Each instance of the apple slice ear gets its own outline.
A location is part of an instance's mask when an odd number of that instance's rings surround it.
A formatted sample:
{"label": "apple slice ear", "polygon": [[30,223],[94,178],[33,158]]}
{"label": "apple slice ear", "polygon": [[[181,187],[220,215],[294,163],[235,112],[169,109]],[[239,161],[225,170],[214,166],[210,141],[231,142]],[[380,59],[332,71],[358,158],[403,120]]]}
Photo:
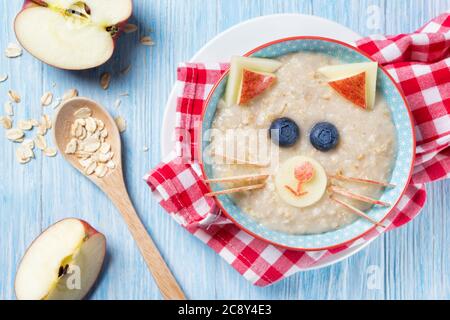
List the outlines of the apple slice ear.
{"label": "apple slice ear", "polygon": [[227,86],[224,99],[228,107],[239,102],[239,92],[242,83],[243,69],[253,70],[255,72],[272,73],[278,70],[282,65],[282,63],[276,60],[272,59],[261,58],[245,57],[235,56],[231,58],[231,63]]}
{"label": "apple slice ear", "polygon": [[364,109],[368,108],[366,97],[367,97],[366,90],[366,72],[361,73],[351,77],[335,81],[329,82],[330,86],[343,97],[354,104]]}
{"label": "apple slice ear", "polygon": [[334,65],[322,67],[318,71],[326,77],[327,77],[329,81],[335,81],[351,77],[356,75],[362,72],[366,72],[366,98],[368,110],[374,107],[376,99],[377,80],[378,68],[378,62],[364,62],[362,63],[357,63]]}
{"label": "apple slice ear", "polygon": [[239,105],[244,105],[263,93],[274,84],[276,80],[276,76],[274,74],[258,72],[252,71],[244,68],[241,85],[238,97],[239,97]]}

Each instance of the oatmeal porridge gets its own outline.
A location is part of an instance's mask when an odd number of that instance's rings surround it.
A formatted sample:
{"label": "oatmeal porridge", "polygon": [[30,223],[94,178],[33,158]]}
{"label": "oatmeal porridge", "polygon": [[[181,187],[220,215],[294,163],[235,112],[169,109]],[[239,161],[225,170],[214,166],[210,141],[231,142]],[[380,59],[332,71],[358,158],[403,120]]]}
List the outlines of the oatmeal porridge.
{"label": "oatmeal porridge", "polygon": [[[219,103],[211,129],[215,132],[212,136],[209,151],[214,160],[218,157],[230,141],[230,132],[238,132],[238,136],[245,137],[247,132],[254,132],[255,129],[265,133],[266,139],[258,140],[258,149],[275,150],[277,155],[276,162],[271,155],[267,161],[256,157],[253,153],[254,143],[248,143],[247,139],[236,139],[240,151],[244,150],[247,162],[227,164],[220,161],[214,161],[212,165],[214,176],[219,178],[238,176],[264,174],[268,173],[268,177],[263,187],[253,190],[232,194],[231,196],[236,205],[255,220],[270,229],[291,234],[313,234],[326,232],[338,229],[355,221],[358,217],[354,211],[332,200],[332,196],[339,199],[362,211],[370,209],[373,205],[353,199],[346,198],[341,194],[331,195],[330,187],[341,188],[372,199],[378,199],[382,194],[385,187],[348,181],[327,179],[324,191],[315,201],[307,206],[297,207],[282,197],[277,189],[277,174],[282,165],[297,157],[311,159],[322,168],[325,176],[342,175],[380,181],[389,181],[396,155],[396,134],[390,111],[383,97],[378,95],[374,106],[369,110],[359,108],[336,92],[317,70],[324,66],[341,64],[341,62],[327,55],[300,52],[278,58],[282,65],[276,72],[276,81],[271,88],[244,106],[236,104],[229,106],[223,102]],[[290,129],[297,131],[298,139],[287,147],[274,143],[267,133],[275,121],[290,121],[294,124]],[[313,130],[325,123],[337,131],[338,142],[325,150],[314,144]],[[306,183],[313,177],[307,173],[314,168],[306,166],[296,171],[296,179],[302,179]],[[296,190],[293,184],[290,192],[301,194],[301,184]],[[237,187],[241,185],[232,183],[225,186]]]}

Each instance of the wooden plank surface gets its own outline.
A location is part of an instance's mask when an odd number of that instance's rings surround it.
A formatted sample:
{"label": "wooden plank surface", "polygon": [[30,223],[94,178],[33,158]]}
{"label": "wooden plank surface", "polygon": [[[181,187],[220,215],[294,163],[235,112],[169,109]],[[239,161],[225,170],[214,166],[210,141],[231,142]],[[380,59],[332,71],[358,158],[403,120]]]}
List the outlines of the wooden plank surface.
{"label": "wooden plank surface", "polygon": [[[38,102],[44,91],[51,90],[59,97],[68,88],[77,88],[81,94],[100,101],[115,115],[123,115],[129,124],[127,132],[123,135],[127,181],[133,201],[144,222],[188,296],[194,299],[450,299],[450,252],[449,181],[429,185],[429,202],[422,215],[408,226],[378,239],[365,250],[346,261],[325,269],[299,274],[269,288],[256,288],[249,284],[219,257],[183,230],[163,212],[152,198],[141,177],[160,160],[160,131],[165,102],[175,79],[176,65],[188,59],[216,34],[246,19],[272,13],[294,12],[318,15],[338,22],[362,34],[409,32],[450,7],[449,0],[352,0],[207,0],[135,0],[133,22],[139,25],[139,33],[124,36],[118,43],[118,49],[111,61],[96,70],[74,73],[57,70],[39,62],[26,53],[22,57],[12,60],[0,55],[0,74],[9,73],[10,79],[0,85],[0,97],[6,98],[6,91],[11,88],[21,93],[24,101],[16,108],[17,118],[37,117],[43,112],[51,114],[51,109],[42,109]],[[59,158],[43,158],[38,151],[37,160],[26,166],[17,165],[14,156],[15,146],[4,139],[0,139],[0,253],[0,299],[14,299],[13,284],[15,269],[25,249],[41,230],[57,220],[70,216],[83,218],[104,233],[108,240],[108,256],[103,275],[90,298],[97,299],[159,299],[160,295],[133,241],[119,215],[105,196]],[[0,15],[8,30],[0,32],[0,52],[15,39],[11,26],[15,15],[20,9],[20,2],[3,0],[0,4]],[[98,85],[99,75],[105,70],[114,74],[110,90],[104,92]],[[139,45],[139,37],[150,33],[157,44],[151,48]],[[131,96],[123,98],[120,109],[114,108],[114,103],[121,92],[129,92]],[[119,71],[129,64],[133,65],[130,73],[123,77]],[[379,21],[368,20],[375,11],[380,13]],[[150,152],[142,152],[143,146],[149,146]]]}

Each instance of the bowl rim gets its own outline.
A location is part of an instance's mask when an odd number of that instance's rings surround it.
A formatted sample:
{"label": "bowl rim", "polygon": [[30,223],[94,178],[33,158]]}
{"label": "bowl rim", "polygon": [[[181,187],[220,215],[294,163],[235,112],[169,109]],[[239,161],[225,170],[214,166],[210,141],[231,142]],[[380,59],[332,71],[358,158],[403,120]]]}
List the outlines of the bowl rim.
{"label": "bowl rim", "polygon": [[[317,248],[309,248],[293,247],[275,242],[253,232],[245,227],[229,214],[217,196],[212,197],[216,204],[224,215],[235,225],[243,231],[258,239],[280,248],[288,250],[310,252],[330,250],[336,249],[351,244],[376,230],[377,226],[371,226],[368,230],[353,238],[340,243],[329,246]],[[378,66],[382,71],[392,82],[402,98],[404,107],[407,109],[408,116],[410,121],[413,146],[411,164],[408,175],[408,179],[404,186],[402,191],[396,202],[380,221],[382,224],[387,218],[396,208],[405,194],[412,178],[417,148],[417,140],[413,115],[405,96],[400,86],[384,67],[378,63]],[[355,51],[372,61],[377,62],[375,59],[360,49],[342,41],[330,38],[317,36],[294,36],[275,40],[261,45],[243,55],[244,57],[248,57],[255,53],[260,51],[265,48],[284,42],[302,40],[313,40],[324,41],[334,43]],[[229,73],[230,69],[229,67],[216,82],[207,97],[203,105],[203,108],[198,127],[199,133],[197,137],[198,148],[197,153],[197,157],[203,177],[207,177],[205,168],[203,162],[203,124],[206,111],[206,107],[210,102],[214,93],[223,80]],[[205,184],[209,193],[213,191],[209,184]]]}

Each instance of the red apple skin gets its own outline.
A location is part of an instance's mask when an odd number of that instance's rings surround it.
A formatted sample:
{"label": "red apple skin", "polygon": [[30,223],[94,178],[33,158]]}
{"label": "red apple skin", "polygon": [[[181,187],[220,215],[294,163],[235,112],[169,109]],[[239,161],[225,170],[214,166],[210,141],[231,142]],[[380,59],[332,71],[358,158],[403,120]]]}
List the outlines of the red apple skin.
{"label": "red apple skin", "polygon": [[[128,22],[131,17],[132,17],[134,8],[133,4],[133,0],[129,0],[131,4],[131,8],[130,13],[128,18],[118,24],[118,30],[117,34],[112,37],[114,45],[114,47],[113,54],[114,52],[117,40],[119,39],[123,32],[123,30],[125,26]],[[20,12],[17,14],[13,24],[15,30],[15,28],[16,20],[18,15],[27,8],[41,6],[47,6],[47,5],[44,0],[24,0],[24,3]],[[103,63],[106,63],[113,56],[111,55],[108,60],[107,60]],[[57,68],[59,68],[53,65],[52,65],[53,67]],[[35,58],[37,59],[41,61],[41,60],[36,57]],[[20,43],[20,39],[17,39],[19,42]],[[43,4],[41,5],[37,4],[39,3]],[[100,66],[95,66],[98,67]]]}
{"label": "red apple skin", "polygon": [[239,105],[245,105],[253,99],[260,95],[272,86],[276,81],[276,76],[274,75],[255,72],[250,70],[244,69],[239,100]]}
{"label": "red apple skin", "polygon": [[366,98],[366,73],[364,72],[357,75],[344,79],[336,81],[330,82],[329,81],[329,85],[339,94],[344,98],[359,107],[365,110],[368,108]]}
{"label": "red apple skin", "polygon": [[37,0],[31,1],[33,0],[25,0],[23,5],[22,10],[24,10],[30,7],[37,6],[46,6],[46,3],[43,1]]}
{"label": "red apple skin", "polygon": [[80,219],[76,219],[78,220],[83,224],[86,234],[87,238],[89,238],[98,233],[100,233],[88,223],[85,221]]}
{"label": "red apple skin", "polygon": [[[106,241],[106,237],[90,225],[90,224],[83,220],[76,218],[65,218],[51,225],[37,236],[30,244],[25,252],[22,257],[24,257],[37,239],[45,232],[58,223],[67,220],[77,220],[83,224],[86,233],[87,239],[97,234],[101,234],[105,239],[105,250],[102,252],[103,260],[101,268],[100,267],[99,272],[101,271],[103,267],[106,254],[106,248],[107,244]],[[95,281],[92,286],[87,292],[85,296],[83,299],[91,292],[92,287],[96,286],[95,285]],[[18,265],[19,267],[22,262],[22,258],[21,260]],[[98,280],[98,276],[97,274],[97,278]]]}

